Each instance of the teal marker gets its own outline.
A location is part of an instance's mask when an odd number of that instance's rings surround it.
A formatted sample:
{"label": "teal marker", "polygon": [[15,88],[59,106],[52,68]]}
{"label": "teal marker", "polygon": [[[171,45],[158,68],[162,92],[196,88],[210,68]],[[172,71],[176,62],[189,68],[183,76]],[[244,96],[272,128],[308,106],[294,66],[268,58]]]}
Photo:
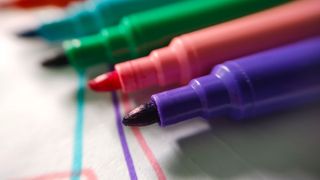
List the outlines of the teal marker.
{"label": "teal marker", "polygon": [[65,18],[61,19],[41,25],[38,29],[21,33],[20,36],[25,37],[30,37],[39,36],[49,41],[60,41],[92,34],[98,33],[102,28],[114,25],[118,23],[125,16],[137,12],[160,6],[171,3],[172,2],[181,1],[183,0],[97,0],[93,1],[89,1],[83,4],[80,4],[73,7]]}

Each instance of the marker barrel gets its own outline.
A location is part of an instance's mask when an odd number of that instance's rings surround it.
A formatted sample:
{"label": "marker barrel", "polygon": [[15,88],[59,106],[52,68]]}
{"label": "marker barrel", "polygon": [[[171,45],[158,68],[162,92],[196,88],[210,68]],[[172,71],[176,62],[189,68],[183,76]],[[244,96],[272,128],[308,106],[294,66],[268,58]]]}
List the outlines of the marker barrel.
{"label": "marker barrel", "polygon": [[320,34],[320,1],[296,1],[258,13],[204,29],[180,36],[174,39],[168,47],[152,51],[151,55],[134,60],[117,64],[115,68],[119,76],[121,83],[123,92],[130,92],[154,86],[159,86],[164,87],[168,86],[185,84],[193,78],[203,75],[208,74],[213,66],[222,62],[268,49],[290,43],[309,37]]}
{"label": "marker barrel", "polygon": [[114,25],[120,22],[123,17],[129,14],[145,10],[181,0],[162,0],[158,1],[146,0],[122,0],[118,1],[112,0],[97,0],[95,1],[89,1],[79,7],[70,8],[71,12],[68,17],[51,22],[42,25],[38,30],[40,35],[44,38],[50,41],[56,41],[68,39],[81,37],[82,36],[94,34],[99,32],[102,28]]}
{"label": "marker barrel", "polygon": [[210,75],[204,76],[193,80],[186,86],[156,94],[151,97],[157,106],[161,126],[166,126],[188,119],[201,116],[206,119],[210,119],[219,116],[229,116],[230,118],[238,120],[268,113],[300,105],[309,102],[320,99],[320,38],[318,37],[283,47],[266,51],[224,63],[215,67]]}
{"label": "marker barrel", "polygon": [[[128,16],[122,19],[121,23],[117,26],[105,29],[98,35],[80,39],[80,43],[73,44],[74,40],[65,42],[65,51],[71,63],[77,68],[83,68],[102,63],[116,63],[146,55],[152,50],[167,45],[173,37],[205,27],[223,22],[258,11],[286,2],[288,0],[259,1],[253,0],[239,0],[235,1],[215,0],[202,0],[201,3],[196,0],[191,1],[185,1],[158,8]],[[99,55],[92,53],[95,49],[102,49]]]}

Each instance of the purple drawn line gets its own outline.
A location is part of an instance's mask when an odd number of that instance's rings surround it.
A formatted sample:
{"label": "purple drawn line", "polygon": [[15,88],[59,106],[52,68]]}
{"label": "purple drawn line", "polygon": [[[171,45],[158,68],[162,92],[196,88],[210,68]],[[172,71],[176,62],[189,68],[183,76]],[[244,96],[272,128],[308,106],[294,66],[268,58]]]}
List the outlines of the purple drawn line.
{"label": "purple drawn line", "polygon": [[[138,127],[131,127],[131,129],[134,135],[143,151],[145,155],[149,161],[156,174],[158,178],[158,180],[166,180],[166,177],[162,169],[153,152],[147,143],[142,133]],[[121,104],[123,104],[125,112],[126,113],[127,113],[133,108],[130,102],[129,96],[126,94],[122,94],[121,99]]]}
{"label": "purple drawn line", "polygon": [[126,161],[127,166],[130,177],[131,180],[137,180],[137,177],[135,169],[131,155],[129,149],[125,135],[122,125],[121,121],[121,117],[119,101],[116,93],[114,92],[111,93],[112,97],[112,100],[114,107],[116,117],[116,121],[117,127],[118,132],[122,147],[124,156]]}

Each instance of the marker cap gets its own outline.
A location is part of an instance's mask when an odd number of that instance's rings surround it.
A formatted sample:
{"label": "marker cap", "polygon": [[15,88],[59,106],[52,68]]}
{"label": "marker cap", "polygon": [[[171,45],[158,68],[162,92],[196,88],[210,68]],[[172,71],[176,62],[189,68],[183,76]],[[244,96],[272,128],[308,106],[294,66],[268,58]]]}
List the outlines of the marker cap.
{"label": "marker cap", "polygon": [[56,41],[63,40],[70,37],[70,34],[78,34],[78,31],[76,27],[76,23],[73,18],[66,18],[64,19],[51,22],[44,24],[38,29],[38,33],[42,36],[40,37],[44,37],[49,41]]}
{"label": "marker cap", "polygon": [[[120,63],[115,65],[115,69],[119,75],[121,84],[125,85],[122,90],[126,92],[130,92],[134,90],[144,88],[142,87],[164,86],[172,84],[172,82],[179,82],[182,76],[181,71],[177,71],[175,67],[179,67],[179,62],[176,58],[176,56],[172,56],[172,52],[167,46],[166,48],[162,48],[152,52],[149,56],[137,59],[137,60]],[[164,73],[165,71],[171,73]]]}
{"label": "marker cap", "polygon": [[77,30],[77,34],[74,35],[70,34],[69,33],[69,37],[64,38],[66,39],[69,39],[73,37],[78,37],[85,36],[85,35],[97,33],[101,28],[96,19],[95,14],[96,12],[93,10],[88,10],[86,11],[82,11],[72,18],[75,24],[73,28],[74,28]]}
{"label": "marker cap", "polygon": [[[75,39],[76,40],[65,41],[64,46],[65,52],[69,59],[71,64],[77,69],[81,69],[101,63],[109,63],[113,64],[117,62],[120,57],[122,58],[129,59],[132,57],[131,51],[126,47],[130,47],[129,43],[124,32],[117,26],[112,27],[103,30],[102,33],[96,35],[84,37],[79,40]],[[89,60],[93,58],[95,60]]]}
{"label": "marker cap", "polygon": [[[157,108],[159,113],[160,121],[160,126],[166,126],[180,122],[191,117],[196,117],[203,116],[208,117],[225,115],[231,109],[228,91],[227,90],[223,82],[219,78],[215,77],[208,77],[204,76],[204,77],[196,79],[190,82],[188,86],[184,86],[180,88],[175,89],[152,95],[151,99],[157,104]],[[213,97],[215,101],[208,101],[212,99]]]}

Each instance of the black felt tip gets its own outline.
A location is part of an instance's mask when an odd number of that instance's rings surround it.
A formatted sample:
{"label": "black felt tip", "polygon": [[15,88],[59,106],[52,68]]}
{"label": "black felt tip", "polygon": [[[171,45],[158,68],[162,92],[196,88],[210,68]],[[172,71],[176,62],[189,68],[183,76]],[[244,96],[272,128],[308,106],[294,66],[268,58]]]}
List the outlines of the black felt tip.
{"label": "black felt tip", "polygon": [[127,126],[144,126],[159,122],[160,120],[158,113],[156,104],[152,101],[148,102],[148,103],[141,105],[133,110],[127,115],[124,117],[122,123]]}
{"label": "black felt tip", "polygon": [[63,67],[69,64],[67,56],[63,53],[61,53],[49,59],[45,60],[42,64],[42,66],[50,68],[54,68]]}
{"label": "black felt tip", "polygon": [[32,38],[40,36],[39,35],[38,31],[36,30],[38,29],[32,29],[34,30],[30,30],[22,32],[17,34],[19,37],[28,38]]}

